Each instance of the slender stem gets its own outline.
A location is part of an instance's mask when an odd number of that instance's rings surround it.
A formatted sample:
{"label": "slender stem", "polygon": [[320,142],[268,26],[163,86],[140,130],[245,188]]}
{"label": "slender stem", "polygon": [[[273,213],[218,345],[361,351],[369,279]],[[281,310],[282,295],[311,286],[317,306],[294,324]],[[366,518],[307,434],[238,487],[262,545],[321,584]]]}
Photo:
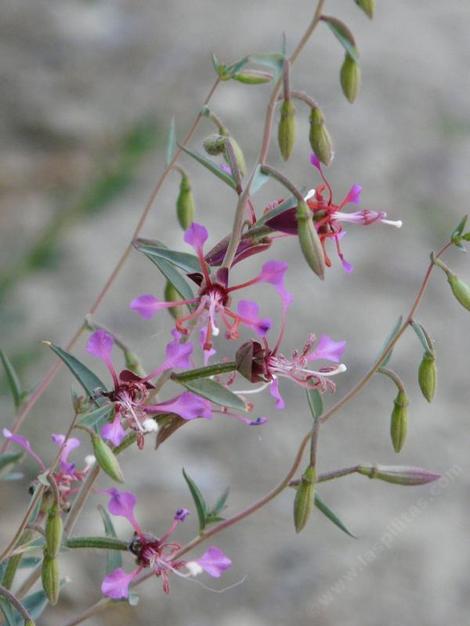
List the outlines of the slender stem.
{"label": "slender stem", "polygon": [[387,368],[383,367],[378,367],[377,372],[387,377],[394,382],[399,391],[405,393],[405,387],[403,382],[397,373]]}
{"label": "slender stem", "polygon": [[202,378],[206,378],[214,375],[231,372],[237,369],[237,364],[233,361],[223,363],[219,363],[204,367],[194,369],[178,373],[171,374],[171,379],[178,382],[183,382]]}
{"label": "slender stem", "polygon": [[73,503],[72,507],[68,515],[64,528],[64,533],[67,537],[73,530],[73,529],[86,501],[87,497],[99,475],[100,469],[99,465],[96,463],[90,471]]}
{"label": "slender stem", "polygon": [[333,470],[333,471],[320,474],[317,479],[317,482],[324,482],[355,473],[358,471],[359,465],[341,469],[337,470]]}
{"label": "slender stem", "polygon": [[[129,243],[122,254],[103,287],[98,294],[94,302],[86,314],[92,316],[101,304],[127,260],[133,248],[133,241],[139,236],[157,196],[167,177],[182,152],[182,148],[177,148],[173,157],[162,173],[145,206],[139,218]],[[39,386],[22,409],[18,414],[10,430],[14,434],[20,429],[26,417],[60,370],[63,364],[60,360],[54,363]],[[185,146],[191,139],[203,116],[201,110],[196,116],[190,128],[183,139],[180,145]],[[84,325],[81,325],[67,344],[65,349],[69,351],[73,348],[84,330]],[[220,82],[220,78],[216,78],[205,99],[203,106],[207,106]],[[0,448],[0,453],[5,451],[9,446],[10,439],[7,439]]]}
{"label": "slender stem", "polygon": [[317,462],[317,457],[319,434],[321,423],[319,416],[314,418],[314,422],[311,433],[310,459],[310,467],[316,468]]}
{"label": "slender stem", "polygon": [[[410,324],[421,301],[430,279],[434,265],[432,260],[428,267],[416,297],[407,316],[398,332],[392,338],[384,349],[379,357],[374,363],[369,370],[351,390],[321,416],[321,421],[324,422],[358,394],[368,383],[380,367],[382,363],[402,336]],[[438,258],[444,254],[447,249],[453,245],[451,241],[446,244],[436,253],[435,258]]]}
{"label": "slender stem", "polygon": [[37,488],[34,494],[19,526],[16,531],[14,536],[8,545],[0,556],[0,564],[7,559],[15,548],[16,544],[26,527],[28,523],[30,516],[37,504],[43,493],[45,488],[41,483]]}
{"label": "slender stem", "polygon": [[12,592],[7,589],[0,584],[0,597],[4,597],[16,610],[20,614],[25,622],[31,621],[29,622],[33,623],[32,617],[25,607],[21,603]]}
{"label": "slender stem", "polygon": [[288,178],[287,178],[280,172],[274,168],[265,164],[262,164],[261,171],[275,179],[279,182],[285,187],[297,198],[298,202],[304,202],[304,198],[300,191],[294,186]]}

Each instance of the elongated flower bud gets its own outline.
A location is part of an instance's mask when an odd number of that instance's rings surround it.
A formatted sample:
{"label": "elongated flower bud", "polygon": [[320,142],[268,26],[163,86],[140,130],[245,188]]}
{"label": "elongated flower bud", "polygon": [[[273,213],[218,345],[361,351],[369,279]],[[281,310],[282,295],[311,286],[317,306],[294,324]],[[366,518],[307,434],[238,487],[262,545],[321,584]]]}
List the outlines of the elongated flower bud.
{"label": "elongated flower bud", "polygon": [[292,152],[295,143],[296,135],[296,108],[294,103],[290,98],[282,103],[280,119],[278,129],[278,142],[280,151],[283,158],[286,162],[288,160]]}
{"label": "elongated flower bud", "polygon": [[194,220],[195,206],[194,197],[192,191],[190,181],[187,175],[183,174],[181,179],[178,197],[176,205],[178,221],[183,230],[187,230]]}
{"label": "elongated flower bud", "polygon": [[378,479],[389,483],[398,484],[404,486],[412,486],[425,484],[439,479],[441,475],[418,467],[408,466],[363,465],[362,465],[358,467],[357,472],[372,479]]}
{"label": "elongated flower bud", "polygon": [[324,259],[324,255],[320,240],[313,222],[313,218],[312,213],[305,202],[299,202],[296,210],[298,238],[303,255],[309,266],[320,279],[324,279],[324,272],[325,266]]}
{"label": "elongated flower bud", "polygon": [[[243,152],[238,143],[233,137],[228,137],[235,159],[236,164],[240,173],[241,177],[245,176],[246,172],[246,164]],[[224,158],[230,166],[230,161],[227,157],[226,152]]]}
{"label": "elongated flower bud", "polygon": [[41,569],[41,573],[42,585],[50,604],[54,606],[58,601],[60,589],[60,582],[59,563],[57,558],[51,557],[45,553]]}
{"label": "elongated flower bud", "polygon": [[448,273],[447,275],[448,281],[451,287],[452,292],[459,303],[468,310],[470,310],[470,287],[453,273]]}
{"label": "elongated flower bud", "polygon": [[224,153],[225,147],[225,142],[226,136],[217,133],[213,133],[206,138],[203,142],[204,149],[208,154],[212,156],[216,156]]}
{"label": "elongated flower bud", "polygon": [[340,80],[343,92],[348,101],[352,103],[355,101],[359,90],[360,82],[360,68],[357,62],[348,54],[346,54],[340,72]]}
{"label": "elongated flower bud", "polygon": [[270,73],[257,70],[245,70],[234,75],[233,78],[235,80],[242,83],[252,85],[260,84],[270,82],[273,77]]}
{"label": "elongated flower bud", "polygon": [[434,396],[436,387],[437,373],[435,358],[434,354],[428,351],[427,350],[424,354],[418,370],[418,380],[421,391],[428,402],[431,402]]}
{"label": "elongated flower bud", "polygon": [[[165,286],[164,295],[166,302],[175,302],[181,300],[181,296],[175,288],[171,282],[167,281]],[[180,305],[168,309],[169,313],[176,319],[183,316],[185,312],[184,306]]]}
{"label": "elongated flower bud", "polygon": [[93,435],[92,440],[94,455],[98,464],[104,472],[110,476],[114,480],[118,482],[124,482],[124,478],[118,462],[117,458],[109,446],[97,435]]}
{"label": "elongated flower bud", "polygon": [[397,395],[394,401],[394,407],[392,412],[390,429],[392,442],[395,452],[400,452],[405,442],[407,432],[408,420],[408,413],[407,409],[409,402],[406,393],[402,390],[400,390]]}
{"label": "elongated flower bud", "polygon": [[373,18],[376,6],[376,0],[355,0],[356,3],[371,20]]}
{"label": "elongated flower bud", "polygon": [[48,513],[45,530],[46,546],[47,555],[51,558],[57,557],[62,543],[63,529],[63,524],[60,513],[57,505],[53,505]]}
{"label": "elongated flower bud", "polygon": [[333,157],[332,141],[324,122],[324,116],[319,107],[312,107],[310,115],[310,132],[309,137],[311,148],[321,162],[328,166],[330,164]]}
{"label": "elongated flower bud", "polygon": [[315,493],[316,472],[314,467],[308,467],[305,471],[297,488],[294,503],[294,523],[296,532],[299,533],[305,526],[312,511]]}

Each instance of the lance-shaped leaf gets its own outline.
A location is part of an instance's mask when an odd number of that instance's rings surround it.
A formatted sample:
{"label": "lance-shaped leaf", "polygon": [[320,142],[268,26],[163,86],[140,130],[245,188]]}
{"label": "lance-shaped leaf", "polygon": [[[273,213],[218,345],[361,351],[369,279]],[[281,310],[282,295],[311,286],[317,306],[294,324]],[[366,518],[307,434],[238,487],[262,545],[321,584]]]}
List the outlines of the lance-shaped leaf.
{"label": "lance-shaped leaf", "polygon": [[206,520],[206,524],[215,523],[226,519],[220,515],[226,505],[226,501],[230,492],[230,488],[228,486],[217,500],[213,508],[207,513]]}
{"label": "lance-shaped leaf", "polygon": [[423,325],[415,321],[412,321],[411,325],[422,345],[424,350],[428,352],[433,353],[434,351],[434,347],[430,338],[428,334],[424,328]]}
{"label": "lance-shaped leaf", "polygon": [[283,71],[284,66],[285,56],[281,53],[261,53],[257,54],[252,54],[248,56],[248,60],[253,63],[273,70],[275,79],[279,78]]}
{"label": "lance-shaped leaf", "polygon": [[[22,600],[22,604],[31,616],[33,620],[38,620],[48,605],[48,600],[46,594],[42,589],[29,595]],[[15,623],[15,626],[23,626],[24,622],[23,619],[18,617]],[[67,579],[62,579],[60,582],[61,589],[65,584]]]}
{"label": "lance-shaped leaf", "polygon": [[45,342],[64,363],[75,377],[92,400],[100,407],[108,401],[104,398],[99,394],[107,391],[103,382],[87,367],[71,354],[50,342]]}
{"label": "lance-shaped leaf", "polygon": [[0,356],[5,372],[6,378],[13,400],[15,408],[18,409],[25,398],[27,394],[22,387],[18,376],[14,367],[3,350],[0,350]]}
{"label": "lance-shaped leaf", "polygon": [[465,215],[451,234],[451,239],[452,243],[461,249],[465,251],[464,247],[461,243],[461,238],[468,240],[465,235],[462,235],[465,228],[468,217],[468,215]]}
{"label": "lance-shaped leaf", "polygon": [[[122,567],[122,556],[118,550],[110,550],[107,552],[106,563],[106,567],[105,569],[107,575],[114,570]],[[107,537],[117,538],[113,523],[107,511],[99,504],[98,509],[102,519],[105,531]]]}
{"label": "lance-shaped leaf", "polygon": [[244,401],[237,395],[227,389],[222,385],[211,379],[196,379],[198,380],[185,381],[181,381],[180,384],[184,385],[187,389],[198,395],[219,405],[239,411],[246,412],[246,407]]}
{"label": "lance-shaped leaf", "polygon": [[111,416],[114,409],[114,405],[110,403],[99,407],[81,416],[78,422],[79,425],[94,429],[97,433],[103,425],[108,422]]}
{"label": "lance-shaped leaf", "polygon": [[348,27],[340,20],[331,16],[322,16],[321,20],[324,21],[341,44],[349,56],[357,63],[359,63],[359,56],[354,37]]}
{"label": "lance-shaped leaf", "polygon": [[[0,596],[0,612],[3,616],[5,620],[6,626],[16,626],[17,623],[16,618],[16,611],[10,603],[4,598]],[[18,624],[23,624],[23,619],[21,618]]]}
{"label": "lance-shaped leaf", "polygon": [[200,263],[196,256],[191,254],[172,250],[167,248],[164,244],[156,240],[140,239],[135,240],[134,244],[135,248],[150,258],[157,258],[166,260],[176,267],[189,274],[193,273],[197,273],[201,271]]}
{"label": "lance-shaped leaf", "polygon": [[214,162],[208,158],[204,155],[198,152],[190,150],[184,146],[180,145],[179,147],[186,153],[197,161],[205,167],[234,190],[237,188],[236,182],[232,176],[221,169],[218,164]]}
{"label": "lance-shaped leaf", "polygon": [[176,136],[175,117],[172,118],[169,129],[167,141],[166,152],[166,165],[168,166],[172,160],[176,150]]}
{"label": "lance-shaped leaf", "polygon": [[269,175],[262,172],[260,165],[258,165],[255,171],[251,184],[251,194],[253,195],[259,191],[269,179]]}
{"label": "lance-shaped leaf", "polygon": [[308,389],[306,393],[309,406],[313,419],[318,419],[322,415],[324,411],[324,407],[322,395],[320,393],[317,389]]}
{"label": "lance-shaped leaf", "polygon": [[353,538],[358,538],[353,534],[352,534],[346,526],[341,520],[326,504],[319,496],[318,494],[315,494],[314,501],[315,506],[334,524],[341,530],[349,536]]}
{"label": "lance-shaped leaf", "polygon": [[206,502],[200,490],[196,484],[187,473],[183,468],[182,472],[185,480],[187,484],[195,505],[198,518],[199,526],[199,531],[202,532],[206,525],[206,520],[208,511]]}
{"label": "lance-shaped leaf", "polygon": [[[394,326],[391,332],[387,337],[380,352],[382,354],[387,345],[393,340],[402,326],[403,318],[404,317],[400,316]],[[393,350],[391,350],[386,357],[381,363],[381,367],[385,367],[387,365],[391,358]]]}

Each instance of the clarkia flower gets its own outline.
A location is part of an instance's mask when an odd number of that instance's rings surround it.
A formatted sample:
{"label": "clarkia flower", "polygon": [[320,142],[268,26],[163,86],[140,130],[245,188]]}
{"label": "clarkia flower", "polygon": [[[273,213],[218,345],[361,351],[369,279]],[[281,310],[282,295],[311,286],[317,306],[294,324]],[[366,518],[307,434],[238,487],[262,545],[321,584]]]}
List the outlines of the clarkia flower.
{"label": "clarkia flower", "polygon": [[215,276],[211,274],[209,264],[205,258],[203,248],[208,236],[207,230],[202,225],[194,223],[185,231],[184,241],[193,247],[198,257],[201,273],[189,275],[199,286],[198,296],[192,299],[173,302],[161,301],[149,294],[144,294],[132,300],[130,307],[145,319],[150,319],[160,310],[188,304],[192,309],[190,313],[176,321],[176,330],[182,334],[188,335],[195,326],[204,326],[203,350],[207,352],[212,350],[212,338],[218,335],[220,323],[224,324],[226,339],[238,339],[240,326],[246,326],[255,331],[258,336],[265,337],[271,326],[271,319],[260,317],[259,308],[255,301],[243,300],[239,302],[235,312],[231,304],[231,293],[263,282],[272,284],[280,296],[284,308],[290,303],[291,297],[284,285],[285,273],[288,267],[287,263],[273,260],[265,263],[257,276],[250,280],[240,284],[229,286],[228,270],[222,268],[216,272]]}
{"label": "clarkia flower", "polygon": [[114,599],[128,598],[129,592],[129,587],[133,580],[145,569],[152,569],[156,577],[161,577],[164,592],[169,593],[169,575],[173,573],[182,577],[192,576],[205,571],[211,576],[218,578],[231,566],[231,560],[218,548],[212,545],[200,559],[187,562],[178,558],[177,555],[181,548],[180,544],[168,541],[178,527],[189,515],[189,511],[184,508],[178,509],[168,530],[159,538],[151,534],[143,532],[135,517],[134,511],[137,499],[132,492],[126,492],[113,488],[105,491],[110,497],[108,504],[108,510],[113,515],[125,517],[129,522],[134,530],[134,536],[129,545],[129,550],[136,558],[137,567],[129,573],[120,567],[104,577],[101,588],[103,594]]}
{"label": "clarkia flower", "polygon": [[[342,210],[349,204],[359,204],[362,187],[355,183],[344,198],[338,205],[333,202],[333,191],[323,171],[320,161],[316,155],[312,154],[310,160],[311,164],[317,169],[324,182],[308,192],[305,197],[305,201],[312,212],[316,228],[323,248],[326,266],[331,266],[331,261],[325,249],[326,241],[332,240],[345,271],[352,272],[352,265],[345,259],[339,243],[345,234],[342,225],[345,222],[362,225],[369,225],[377,222],[401,228],[402,220],[388,220],[386,212],[364,209],[349,213]],[[272,218],[266,220],[266,224],[273,229],[292,235],[297,234],[296,208],[293,207]]]}

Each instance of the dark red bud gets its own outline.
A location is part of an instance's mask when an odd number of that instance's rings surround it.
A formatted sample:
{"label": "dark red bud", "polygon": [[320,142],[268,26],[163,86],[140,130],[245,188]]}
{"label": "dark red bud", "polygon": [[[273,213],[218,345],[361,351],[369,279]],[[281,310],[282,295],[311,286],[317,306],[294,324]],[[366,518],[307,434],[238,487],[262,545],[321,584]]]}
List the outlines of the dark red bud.
{"label": "dark red bud", "polygon": [[266,356],[266,352],[259,342],[252,341],[244,344],[237,350],[235,357],[235,361],[237,365],[237,371],[248,380],[251,382],[265,382],[267,379]]}

